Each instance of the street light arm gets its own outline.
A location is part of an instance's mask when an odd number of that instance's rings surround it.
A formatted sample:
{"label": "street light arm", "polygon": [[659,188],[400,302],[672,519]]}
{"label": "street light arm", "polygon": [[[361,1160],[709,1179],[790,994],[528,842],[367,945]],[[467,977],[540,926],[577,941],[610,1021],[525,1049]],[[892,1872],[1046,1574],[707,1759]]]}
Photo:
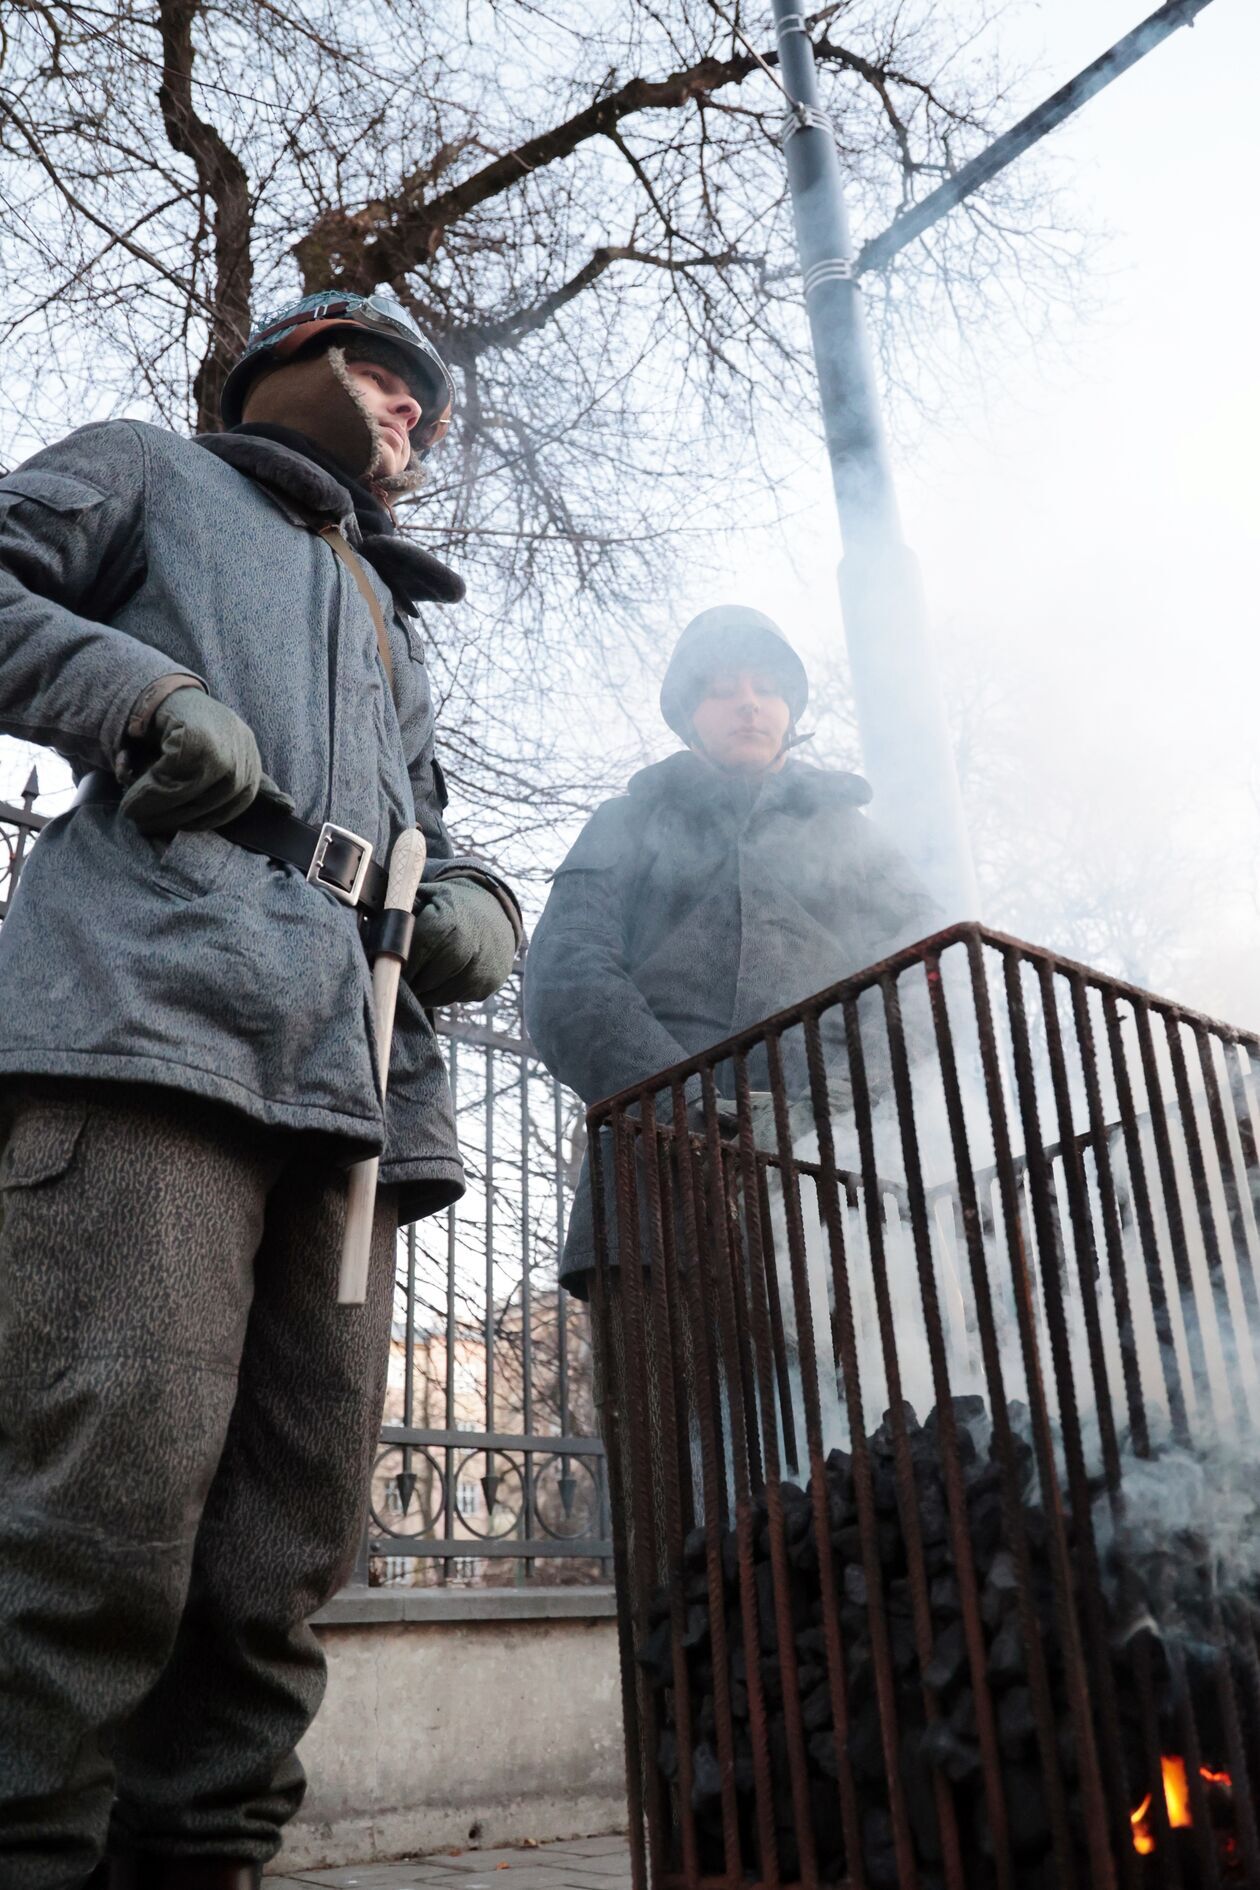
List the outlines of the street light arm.
{"label": "street light arm", "polygon": [[917,204],[900,214],[886,230],[866,243],[855,260],[854,273],[859,275],[886,267],[902,249],[926,231],[1180,27],[1192,25],[1211,0],[1170,0],[1162,7],[1005,133]]}

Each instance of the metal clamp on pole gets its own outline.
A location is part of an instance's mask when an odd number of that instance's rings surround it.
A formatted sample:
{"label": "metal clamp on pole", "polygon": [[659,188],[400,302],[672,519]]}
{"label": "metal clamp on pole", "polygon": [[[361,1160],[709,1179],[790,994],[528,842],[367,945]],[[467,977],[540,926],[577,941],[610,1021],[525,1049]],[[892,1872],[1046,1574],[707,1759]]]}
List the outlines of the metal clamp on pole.
{"label": "metal clamp on pole", "polygon": [[853,282],[857,279],[852,259],[836,257],[825,259],[815,263],[804,273],[803,280],[804,291],[807,297],[814,288],[827,281]]}
{"label": "metal clamp on pole", "polygon": [[[377,1055],[382,1097],[386,1097],[399,978],[410,947],[413,926],[412,913],[426,860],[426,842],[419,829],[411,828],[401,833],[392,850],[381,926],[374,942],[373,987]],[[362,1305],[366,1295],[380,1158],[375,1156],[350,1168],[338,1294],[341,1305]]]}
{"label": "metal clamp on pole", "polygon": [[829,114],[820,108],[798,103],[785,116],[779,136],[781,145],[785,146],[796,133],[809,129],[821,130],[834,140],[834,126]]}

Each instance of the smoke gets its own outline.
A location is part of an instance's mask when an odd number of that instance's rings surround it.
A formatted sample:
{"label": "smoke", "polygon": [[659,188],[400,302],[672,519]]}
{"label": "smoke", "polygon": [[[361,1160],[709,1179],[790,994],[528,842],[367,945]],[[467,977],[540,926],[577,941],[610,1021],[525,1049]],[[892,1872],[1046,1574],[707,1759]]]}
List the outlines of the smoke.
{"label": "smoke", "polygon": [[1095,1541],[1105,1562],[1130,1569],[1156,1567],[1170,1556],[1181,1562],[1194,1561],[1209,1577],[1212,1593],[1219,1595],[1260,1595],[1260,1483],[1254,1458],[1234,1441],[1222,1438],[1194,1450],[1168,1445],[1149,1459],[1127,1453],[1122,1462],[1123,1509],[1117,1515],[1109,1501],[1099,1500],[1094,1511]]}
{"label": "smoke", "polygon": [[[1101,1495],[1092,1514],[1095,1537],[1114,1598],[1120,1570],[1140,1573],[1154,1613],[1166,1565],[1189,1569],[1217,1595],[1260,1595],[1260,1367],[1260,1236],[1254,1195],[1257,1100],[1250,1067],[1232,1045],[1211,1043],[1204,1057],[1188,1027],[1142,1033],[1126,1011],[1109,1042],[1096,993],[1089,997],[1105,1136],[1091,1139],[1084,1056],[1062,1004],[1064,1123],[1056,1110],[1043,991],[1025,975],[1028,1066],[1021,1089],[1009,1015],[996,1007],[998,1094],[986,1085],[958,965],[943,965],[978,1219],[966,1240],[958,1159],[934,1047],[919,1038],[911,1074],[912,1110],[903,1118],[886,1083],[872,1102],[866,1167],[851,1100],[836,1110],[830,1125],[839,1182],[837,1211],[829,1216],[819,1171],[820,1139],[812,1127],[795,1138],[807,1280],[805,1303],[793,1297],[787,1264],[789,1221],[782,1185],[771,1188],[771,1233],[786,1301],[784,1322],[796,1436],[804,1437],[803,1349],[807,1324],[817,1360],[823,1451],[851,1448],[855,1420],[868,1435],[897,1396],[924,1418],[938,1402],[943,1372],[949,1394],[1028,1406],[1035,1371],[1052,1421],[1060,1489],[1069,1488],[1063,1432],[1069,1416],[1079,1428],[1087,1473],[1101,1489],[1109,1463],[1119,1469],[1120,1504]],[[855,1335],[858,1385],[845,1384],[837,1307],[847,1296]],[[988,1287],[998,1373],[986,1369],[977,1264]],[[888,1048],[869,1013],[863,1021],[868,1063],[880,1070]],[[916,1242],[909,1183],[917,1162],[927,1207]],[[1035,1130],[1042,1144],[1044,1190],[1036,1201],[1027,1135]],[[994,1116],[1003,1116],[1013,1172],[1002,1188]],[[924,1285],[938,1306],[940,1354],[934,1363]],[[1076,1137],[1079,1156],[1074,1196],[1064,1147]],[[1132,1117],[1121,1123],[1118,1075],[1129,1083]],[[1160,1629],[1177,1632],[1176,1610],[1161,1603]],[[1017,1285],[1027,1286],[1022,1323]],[[880,1318],[880,1268],[887,1286]]]}

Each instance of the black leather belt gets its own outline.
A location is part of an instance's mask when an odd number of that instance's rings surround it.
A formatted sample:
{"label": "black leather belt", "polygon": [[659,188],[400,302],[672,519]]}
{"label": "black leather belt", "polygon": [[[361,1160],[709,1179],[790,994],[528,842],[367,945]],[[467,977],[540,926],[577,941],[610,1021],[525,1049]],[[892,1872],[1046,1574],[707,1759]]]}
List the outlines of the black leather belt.
{"label": "black leather belt", "polygon": [[[312,884],[322,887],[341,902],[371,915],[383,910],[388,871],[373,859],[373,846],[366,839],[329,821],[318,828],[271,806],[255,804],[244,813],[215,831],[238,845],[297,868]],[[118,802],[122,792],[114,778],[102,772],[85,775],[76,793],[76,802]]]}
{"label": "black leather belt", "polygon": [[216,831],[236,844],[296,867],[312,883],[323,888],[344,903],[372,914],[383,910],[387,879],[386,869],[374,861],[371,842],[329,821],[318,828],[270,806],[256,804]]}

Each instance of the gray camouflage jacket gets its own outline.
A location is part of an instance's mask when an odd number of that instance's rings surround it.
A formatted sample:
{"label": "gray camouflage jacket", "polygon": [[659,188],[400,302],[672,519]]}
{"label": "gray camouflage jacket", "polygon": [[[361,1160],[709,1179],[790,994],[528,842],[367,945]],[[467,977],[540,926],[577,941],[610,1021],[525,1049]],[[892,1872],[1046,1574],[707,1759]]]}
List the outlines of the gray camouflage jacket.
{"label": "gray camouflage jacket", "polygon": [[[789,760],[781,772],[752,781],[728,778],[688,751],[636,773],[626,794],[598,806],[558,871],[528,952],[525,993],[527,1028],[549,1068],[588,1104],[632,1085],[876,962],[939,925],[940,914],[909,866],[862,811],[871,791],[861,778]],[[572,1287],[594,1263],[589,1176],[585,1166],[570,1220],[561,1272]],[[822,1022],[835,1103],[848,1088],[840,1012]],[[795,1032],[783,1041],[785,1079],[793,1096],[809,1094],[802,1047]],[[769,1084],[759,1054],[748,1061],[753,1088]]]}
{"label": "gray camouflage jacket", "polygon": [[[474,869],[509,903],[512,894],[478,862],[456,858],[441,818],[445,797],[434,753],[434,709],[414,602],[460,595],[458,580],[428,554],[392,538],[363,547],[389,628],[395,696],[386,681],[369,609],[317,527],[331,521],[359,542],[350,494],[310,460],[272,441],[228,435],[193,441],[142,423],[118,421],[84,427],[0,480],[0,731],[58,749],[77,770],[115,772],[132,706],[150,684],[178,669],[192,672],[254,729],[265,770],[295,799],[297,815],[315,825],[329,819],[372,841],[380,860],[401,828],[418,822],[429,842],[428,878]],[[297,873],[210,832],[179,832],[169,841],[146,838],[112,805],[89,800],[51,821],[33,849],[0,936],[1,1076],[43,1075],[159,1083],[223,1102],[268,1125],[329,1136],[329,1158],[347,1162],[383,1148],[382,1181],[399,1186],[402,1218],[415,1219],[455,1200],[464,1189],[450,1095],[433,1028],[406,985],[401,988],[385,1119],[374,1053],[369,970],[351,911]]]}

